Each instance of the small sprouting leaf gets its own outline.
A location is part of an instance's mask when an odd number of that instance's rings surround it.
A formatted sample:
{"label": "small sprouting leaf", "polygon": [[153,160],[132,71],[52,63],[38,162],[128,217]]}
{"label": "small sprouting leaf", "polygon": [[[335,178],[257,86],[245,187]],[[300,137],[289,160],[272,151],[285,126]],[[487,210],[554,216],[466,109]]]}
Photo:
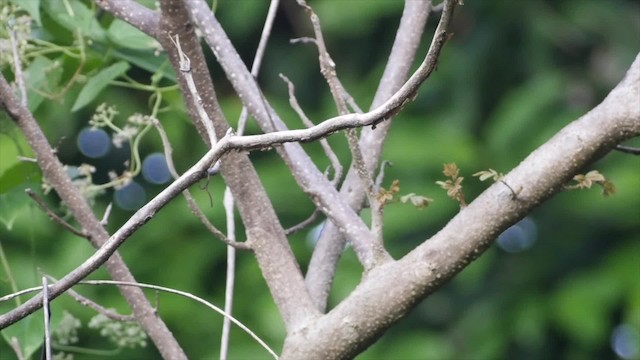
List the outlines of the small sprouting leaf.
{"label": "small sprouting leaf", "polygon": [[443,174],[448,177],[453,178],[457,178],[459,173],[459,169],[455,163],[448,163],[450,164],[445,164],[444,167]]}
{"label": "small sprouting leaf", "polygon": [[451,179],[444,181],[435,181],[439,186],[447,191],[447,195],[451,198],[459,202],[460,206],[463,207],[467,205],[463,194],[462,185],[463,177],[458,177],[459,170],[453,162],[452,164],[445,164],[443,173],[446,175],[451,177]]}
{"label": "small sprouting leaf", "polygon": [[398,179],[394,179],[390,187],[390,192],[395,193],[399,192],[400,188],[400,183]]}
{"label": "small sprouting leaf", "polygon": [[591,188],[594,183],[602,187],[602,194],[605,196],[609,196],[614,194],[616,190],[614,184],[603,176],[601,173],[596,170],[593,170],[585,174],[578,174],[572,179],[577,183],[573,185],[566,185],[564,189],[578,189]]}
{"label": "small sprouting leaf", "polygon": [[616,190],[616,189],[613,183],[607,180],[606,180],[601,183],[600,184],[602,188],[602,192],[603,196],[607,197],[612,195],[615,194]]}
{"label": "small sprouting leaf", "polygon": [[484,181],[491,178],[494,182],[500,180],[504,175],[500,173],[499,174],[496,170],[490,169],[485,171],[480,171],[476,173],[475,173],[471,176],[479,177],[479,181]]}
{"label": "small sprouting leaf", "polygon": [[126,61],[121,61],[102,70],[97,74],[89,79],[78,96],[71,110],[76,111],[89,103],[97,97],[102,90],[108,86],[111,81],[125,73],[131,67]]}
{"label": "small sprouting leaf", "polygon": [[419,209],[422,209],[427,207],[433,200],[433,199],[419,195],[416,195],[415,193],[411,193],[401,197],[400,200],[403,204],[409,202],[414,206]]}
{"label": "small sprouting leaf", "polygon": [[380,203],[385,204],[386,204],[392,201],[395,193],[399,192],[400,188],[400,184],[398,179],[392,181],[392,183],[389,189],[390,190],[387,190],[383,188],[381,188],[378,194],[377,199]]}

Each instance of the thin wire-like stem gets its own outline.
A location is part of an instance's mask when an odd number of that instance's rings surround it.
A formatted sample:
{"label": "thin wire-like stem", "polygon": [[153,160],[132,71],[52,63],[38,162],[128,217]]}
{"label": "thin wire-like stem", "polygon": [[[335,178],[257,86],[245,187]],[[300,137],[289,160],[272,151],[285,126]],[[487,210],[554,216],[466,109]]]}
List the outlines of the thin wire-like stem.
{"label": "thin wire-like stem", "polygon": [[[182,193],[186,200],[188,206],[192,212],[201,222],[209,232],[229,246],[244,250],[248,250],[249,248],[248,244],[230,240],[227,236],[210,222],[204,213],[200,208],[188,189],[185,189]],[[172,155],[173,151],[165,130],[161,123],[157,118],[153,118],[152,123],[158,132],[160,136],[163,147],[168,169],[174,180],[180,177],[176,170]]]}
{"label": "thin wire-like stem", "polygon": [[[251,70],[251,75],[256,79],[259,73],[261,65],[271,32],[279,4],[279,0],[271,0],[270,6],[266,17],[261,36],[254,58]],[[235,275],[235,266],[236,252],[233,247],[227,246],[227,264],[225,294],[225,311],[231,315],[233,306]],[[231,241],[235,241],[235,231],[234,198],[229,186],[226,186],[223,201],[226,215],[227,231],[227,236]],[[228,356],[228,350],[230,338],[230,320],[226,317],[223,321],[223,325],[221,337],[220,360],[226,360]],[[248,114],[247,108],[243,105],[240,117],[238,123],[237,133],[241,136],[244,132],[246,125]]]}
{"label": "thin wire-like stem", "polygon": [[[233,305],[235,276],[235,266],[236,252],[234,247],[228,245],[227,250],[227,261],[224,310],[226,314],[232,314]],[[234,204],[233,196],[230,189],[226,187],[223,200],[226,216],[227,232],[227,236],[231,241],[235,241],[235,227]],[[230,327],[231,325],[229,317],[225,317],[223,320],[223,324],[221,337],[220,358],[222,360],[226,360],[228,356],[228,351],[230,336]]]}
{"label": "thin wire-like stem", "polygon": [[75,235],[85,238],[88,236],[81,231],[77,229],[70,224],[52,211],[47,205],[42,198],[40,198],[32,189],[28,188],[25,191],[29,197],[35,201],[38,206],[45,212],[50,219],[59,224],[66,229]]}
{"label": "thin wire-like stem", "polygon": [[[334,171],[334,176],[331,181],[335,188],[342,177],[343,172],[343,168],[337,156],[325,138],[318,141],[322,147],[325,154],[329,160]],[[295,86],[285,75],[279,74],[280,78],[288,85],[289,102],[291,106],[297,114],[305,126],[308,128],[314,125],[305,113],[299,104],[295,95]]]}
{"label": "thin wire-like stem", "polygon": [[[170,288],[150,284],[135,282],[136,283],[110,280],[86,280],[77,282],[78,285],[113,285],[134,287],[151,289],[181,296],[195,301],[203,305],[223,316],[239,327],[254,339],[277,360],[279,356],[257,335],[241,322],[215,305],[197,296],[190,293]],[[0,302],[7,301],[15,297],[42,290],[42,286],[24,289],[18,292],[6,295],[0,298]]]}
{"label": "thin wire-like stem", "polygon": [[44,339],[43,351],[45,360],[51,360],[52,357],[51,352],[51,344],[50,321],[50,312],[48,290],[48,281],[46,276],[42,276],[43,305],[44,329],[45,332]]}
{"label": "thin wire-like stem", "polygon": [[[111,310],[106,308],[101,305],[82,295],[72,289],[68,289],[67,292],[75,301],[82,305],[92,309],[97,312],[113,320],[118,321],[129,321],[127,322],[135,321],[135,315],[123,315]],[[46,277],[50,279],[54,282],[58,280],[48,275]]]}
{"label": "thin wire-like stem", "polygon": [[285,232],[288,236],[293,234],[304,229],[314,223],[320,214],[321,212],[317,209],[315,209],[310,216],[306,219],[297,224],[286,229]]}
{"label": "thin wire-like stem", "polygon": [[16,356],[18,360],[26,360],[26,357],[23,355],[19,340],[15,336],[10,338],[10,345]]}
{"label": "thin wire-like stem", "polygon": [[614,149],[620,152],[621,152],[634,155],[640,155],[640,148],[622,145],[616,145]]}
{"label": "thin wire-like stem", "polygon": [[[279,0],[271,0],[270,6],[267,15],[263,28],[261,36],[251,69],[251,74],[255,79],[258,76],[268,41],[270,36],[278,6],[279,6]],[[237,134],[240,135],[244,134],[248,113],[246,106],[243,106],[238,123]]]}

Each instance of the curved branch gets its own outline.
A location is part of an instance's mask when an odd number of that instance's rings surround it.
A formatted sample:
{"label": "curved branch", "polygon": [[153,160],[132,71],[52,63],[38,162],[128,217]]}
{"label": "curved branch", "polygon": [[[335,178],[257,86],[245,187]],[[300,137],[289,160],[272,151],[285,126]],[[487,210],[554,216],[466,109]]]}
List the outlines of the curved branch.
{"label": "curved branch", "polygon": [[160,26],[160,15],[156,12],[132,0],[95,0],[96,4],[102,9],[123,20],[142,31],[153,38],[157,38],[159,36]]}
{"label": "curved branch", "polygon": [[520,190],[517,199],[513,199],[511,191],[501,183],[495,183],[455,216],[443,229],[398,261],[385,264],[371,272],[348,297],[330,312],[309,326],[289,336],[286,340],[281,359],[326,359],[351,358],[365,349],[384,333],[393,323],[404,316],[425,297],[435,291],[486,250],[500,233],[525,216],[543,201],[562,189],[563,185],[582,167],[611,151],[615,145],[629,138],[640,136],[640,108],[637,96],[640,91],[640,53],[624,79],[601,104],[557,133],[554,137],[534,151],[503,179],[511,186]]}
{"label": "curved branch", "polygon": [[[365,269],[369,269],[380,263],[390,260],[390,257],[380,245],[375,243],[368,228],[362,219],[355,213],[338,192],[324,176],[299,144],[286,144],[276,149],[289,168],[296,181],[304,192],[308,194],[316,206],[321,209],[330,220],[336,223],[350,241],[361,263]],[[258,122],[263,131],[268,132],[287,129],[284,122],[280,119],[271,106],[266,102],[262,93],[223,29],[204,1],[200,0],[184,0],[188,6],[195,24],[200,28],[206,41],[226,73],[227,77],[247,108],[249,112]]]}
{"label": "curved branch", "polygon": [[[39,167],[47,179],[67,206],[93,246],[101,249],[108,241],[109,235],[100,222],[95,216],[87,201],[77,190],[48,142],[48,141],[29,109],[18,102],[5,78],[0,73],[0,103],[20,128],[36,156]],[[127,287],[119,287],[121,293],[131,307],[138,321],[154,343],[164,358],[179,359],[187,359],[186,355],[164,322],[156,316],[153,308],[140,289]],[[94,269],[106,262],[106,267],[111,277],[115,280],[136,282],[123,259],[115,251],[118,247],[114,247],[110,253],[99,262],[93,263]],[[23,305],[6,314],[0,316],[0,329],[5,327],[24,317],[42,306],[42,294]],[[48,299],[52,300],[90,272],[85,271],[82,276],[77,276],[69,279],[64,290],[57,283],[51,286]]]}
{"label": "curved branch", "polygon": [[[392,49],[385,69],[372,104],[371,109],[378,107],[391,97],[404,83],[412,65],[426,23],[429,17],[431,9],[431,1],[427,0],[418,1],[412,0],[405,0],[405,6]],[[344,237],[333,223],[327,222],[317,243],[311,258],[305,281],[308,290],[316,305],[320,309],[324,311],[338,261],[343,251],[345,243]],[[392,123],[391,118],[377,126],[375,130],[368,128],[362,129],[359,145],[362,150],[368,170],[373,173],[377,167],[385,138]],[[357,213],[361,210],[365,194],[365,190],[355,168],[351,167],[346,176],[341,188],[340,194],[348,199],[349,204]]]}

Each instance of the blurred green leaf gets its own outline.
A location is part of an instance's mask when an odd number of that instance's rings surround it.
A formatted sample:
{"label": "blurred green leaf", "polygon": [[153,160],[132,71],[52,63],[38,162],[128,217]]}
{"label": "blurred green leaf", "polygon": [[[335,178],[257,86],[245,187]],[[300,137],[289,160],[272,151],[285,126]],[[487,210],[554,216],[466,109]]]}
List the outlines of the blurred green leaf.
{"label": "blurred green leaf", "polygon": [[38,182],[40,179],[40,174],[36,164],[25,162],[18,162],[6,170],[0,177],[0,195],[11,191],[15,187],[21,184],[25,184],[27,181],[32,182]]}
{"label": "blurred green leaf", "polygon": [[41,24],[40,13],[40,6],[41,0],[8,0],[11,2],[25,10],[37,24]]}
{"label": "blurred green leaf", "polygon": [[42,319],[42,310],[37,312],[17,323],[4,329],[0,332],[5,340],[9,345],[14,337],[20,348],[25,359],[29,359],[37,352],[41,349],[44,339],[44,327]]}
{"label": "blurred green leaf", "polygon": [[172,82],[176,82],[175,72],[171,68],[165,55],[156,56],[151,54],[150,51],[136,51],[124,49],[116,50],[111,53],[114,57],[131,63],[154,74],[160,71],[163,77]]}
{"label": "blurred green leaf", "polygon": [[55,89],[58,85],[62,76],[63,71],[62,67],[57,60],[55,61],[43,56],[38,56],[31,62],[25,71],[25,80],[28,85],[28,104],[29,108],[32,112],[36,111],[39,106],[45,98],[42,94],[51,94],[55,92]]}
{"label": "blurred green leaf", "polygon": [[593,271],[589,271],[568,279],[560,287],[553,300],[553,318],[566,333],[570,337],[582,347],[595,348],[607,341],[607,331],[611,326],[609,318],[615,300],[619,295],[618,278],[609,276],[605,273]]}
{"label": "blurred green leaf", "polygon": [[131,49],[141,50],[154,48],[158,46],[157,41],[156,41],[141,31],[129,24],[119,19],[115,19],[108,28],[107,35],[111,41],[120,46]]}
{"label": "blurred green leaf", "polygon": [[129,63],[121,61],[102,70],[97,74],[89,79],[82,89],[71,110],[72,111],[76,111],[89,103],[95,99],[103,89],[107,87],[111,81],[124,74],[130,67]]}
{"label": "blurred green leaf", "polygon": [[502,100],[497,108],[490,117],[490,122],[486,129],[489,146],[497,153],[512,153],[521,158],[538,145],[531,142],[534,138],[526,135],[544,126],[544,122],[549,120],[548,116],[557,105],[563,97],[563,75],[553,71],[538,74],[520,87],[510,91]]}
{"label": "blurred green leaf", "polygon": [[106,33],[96,18],[94,11],[89,8],[83,3],[78,0],[49,0],[43,2],[43,9],[53,20],[63,27],[72,32],[80,30],[84,36],[87,36],[95,41],[102,42],[106,41]]}
{"label": "blurred green leaf", "polygon": [[15,221],[24,211],[31,200],[24,190],[29,187],[33,188],[37,188],[40,184],[29,182],[22,182],[19,186],[15,186],[9,190],[0,193],[0,221],[8,231],[12,230]]}

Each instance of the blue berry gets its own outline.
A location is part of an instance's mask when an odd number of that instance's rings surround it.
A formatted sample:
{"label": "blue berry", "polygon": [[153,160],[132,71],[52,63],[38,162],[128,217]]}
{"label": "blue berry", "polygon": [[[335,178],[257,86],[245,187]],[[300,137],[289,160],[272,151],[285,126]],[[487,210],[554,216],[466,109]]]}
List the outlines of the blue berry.
{"label": "blue berry", "polygon": [[144,188],[138,183],[132,180],[130,183],[116,190],[114,194],[115,201],[116,205],[122,209],[127,210],[136,210],[144,205],[146,198],[146,194]]}
{"label": "blue berry", "polygon": [[89,128],[85,128],[78,134],[77,143],[79,149],[82,154],[90,158],[100,158],[105,156],[109,152],[111,145],[110,137],[103,129]]}
{"label": "blue berry", "polygon": [[160,153],[153,153],[145,158],[142,165],[142,174],[146,181],[153,184],[164,184],[168,182],[171,177],[164,154]]}

